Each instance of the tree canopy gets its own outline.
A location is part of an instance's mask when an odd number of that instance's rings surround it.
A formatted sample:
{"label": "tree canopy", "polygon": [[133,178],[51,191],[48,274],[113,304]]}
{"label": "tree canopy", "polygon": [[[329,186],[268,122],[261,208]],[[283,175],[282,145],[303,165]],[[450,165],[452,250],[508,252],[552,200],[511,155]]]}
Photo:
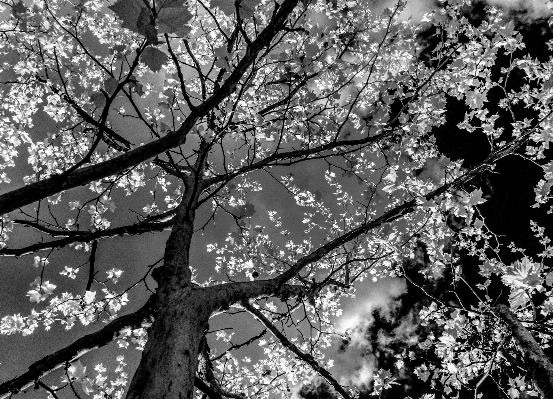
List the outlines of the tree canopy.
{"label": "tree canopy", "polygon": [[[0,268],[3,296],[0,329],[2,344],[39,336],[54,348],[24,367],[0,359],[0,397],[99,398],[417,398],[553,397],[553,366],[549,347],[553,330],[553,251],[549,237],[553,167],[549,145],[553,138],[553,41],[548,21],[474,2],[442,2],[419,22],[405,18],[403,0],[384,8],[371,1],[225,0],[9,0],[0,2]],[[503,213],[512,195],[518,209]],[[529,241],[515,235],[527,228]],[[511,229],[502,226],[512,217]]]}

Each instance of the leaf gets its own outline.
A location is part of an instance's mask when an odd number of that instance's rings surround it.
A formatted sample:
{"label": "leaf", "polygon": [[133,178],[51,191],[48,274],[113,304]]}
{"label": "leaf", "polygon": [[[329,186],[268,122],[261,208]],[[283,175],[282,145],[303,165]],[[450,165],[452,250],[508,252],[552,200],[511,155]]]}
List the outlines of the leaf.
{"label": "leaf", "polygon": [[165,53],[154,47],[148,47],[141,53],[140,60],[146,65],[154,72],[158,72],[164,64],[168,59],[167,55]]}
{"label": "leaf", "polygon": [[129,85],[130,89],[136,93],[137,95],[141,97],[143,95],[144,95],[143,85],[140,83],[136,81],[133,81],[129,83]]}
{"label": "leaf", "polygon": [[34,268],[43,267],[50,263],[49,262],[47,258],[42,258],[39,256],[35,256],[33,260],[34,260]]}
{"label": "leaf", "polygon": [[106,99],[103,93],[95,93],[90,96],[90,100],[95,106],[100,107],[104,105],[106,101]]}
{"label": "leaf", "polygon": [[37,277],[34,282],[29,285],[34,289],[27,291],[27,296],[29,296],[31,302],[39,303],[44,300],[46,300],[49,295],[51,295],[57,286],[52,284],[48,281],[41,282],[39,277]]}
{"label": "leaf", "polygon": [[116,45],[111,48],[111,50],[112,52],[117,53],[121,53],[125,51],[126,47],[125,45]]}
{"label": "leaf", "polygon": [[230,57],[230,55],[227,50],[225,45],[224,47],[224,45],[214,49],[214,55],[216,56],[215,65],[220,68],[223,69],[228,69],[229,65],[228,61]]}
{"label": "leaf", "polygon": [[450,66],[454,69],[461,69],[466,65],[465,62],[461,59],[457,59],[453,61]]}
{"label": "leaf", "polygon": [[466,94],[467,104],[473,109],[479,109],[483,107],[483,102],[487,101],[485,95],[476,91],[468,91]]}
{"label": "leaf", "polygon": [[520,308],[525,307],[529,301],[529,298],[523,289],[517,289],[516,290],[512,290],[512,291],[509,295],[509,302],[512,309],[516,310]]}
{"label": "leaf", "polygon": [[[247,19],[251,18],[254,14],[255,9],[259,3],[259,0],[239,0],[239,7],[240,17],[243,19]],[[211,0],[211,6],[219,8],[222,12],[228,16],[232,16],[235,11],[235,2],[231,0]]]}
{"label": "leaf", "polygon": [[541,275],[541,265],[538,263],[532,263],[529,259],[525,258],[520,261],[515,261],[515,267],[517,268],[520,275],[523,283],[529,287],[533,287],[534,288],[542,282]]}
{"label": "leaf", "polygon": [[83,295],[83,300],[84,300],[86,304],[90,304],[95,301],[96,292],[94,291],[86,291],[84,297]]}
{"label": "leaf", "polygon": [[29,298],[30,302],[34,302],[38,303],[42,301],[42,296],[39,291],[35,290],[30,290],[27,292],[27,296],[29,296]]}
{"label": "leaf", "polygon": [[157,30],[154,23],[151,11],[142,0],[119,0],[112,6],[107,7],[112,10],[122,22],[122,27],[145,36],[148,42],[154,44],[158,44],[157,34]]}
{"label": "leaf", "polygon": [[482,196],[483,193],[481,189],[477,189],[470,193],[468,200],[467,205],[472,206],[474,206],[486,202],[486,199],[483,199]]}
{"label": "leaf", "polygon": [[259,2],[258,0],[241,0],[239,4],[239,12],[242,19],[248,19],[252,17],[253,17],[255,9]]}
{"label": "leaf", "polygon": [[246,204],[236,207],[238,213],[237,217],[240,218],[250,217],[254,215],[256,211],[254,205],[248,202]]}
{"label": "leaf", "polygon": [[149,11],[142,0],[118,0],[114,5],[107,7],[113,11],[122,22],[122,27],[130,30],[134,32],[143,34],[143,30],[139,30],[138,25],[139,18],[143,12],[149,13]]}
{"label": "leaf", "polygon": [[182,3],[176,7],[175,6],[165,7],[159,11],[156,21],[159,33],[176,33],[181,37],[185,35],[190,29],[188,25],[189,21],[192,19],[192,15],[188,9]]}
{"label": "leaf", "polygon": [[316,41],[315,43],[306,43],[304,47],[305,53],[305,55],[309,58],[314,58],[318,55],[320,50],[319,45]]}
{"label": "leaf", "polygon": [[49,283],[49,281],[45,281],[42,285],[41,287],[45,295],[51,295],[54,290],[57,286],[53,284]]}
{"label": "leaf", "polygon": [[228,16],[232,16],[235,10],[235,6],[234,1],[230,0],[212,0],[210,3],[212,7],[216,7],[220,9],[222,12]]}
{"label": "leaf", "polygon": [[184,7],[186,2],[183,0],[160,0],[156,2],[159,11],[160,10],[166,8],[180,8]]}
{"label": "leaf", "polygon": [[80,360],[73,362],[67,369],[69,377],[72,379],[80,379],[85,377],[86,375],[86,366],[83,365]]}
{"label": "leaf", "polygon": [[159,43],[157,37],[158,33],[151,14],[150,10],[146,9],[143,9],[140,14],[138,18],[137,25],[137,29],[138,33],[144,35],[149,43],[156,45]]}
{"label": "leaf", "polygon": [[545,280],[546,284],[550,286],[553,286],[553,272],[551,272],[546,276]]}
{"label": "leaf", "polygon": [[14,4],[12,7],[12,14],[15,18],[19,18],[21,14],[23,14],[27,12],[27,8],[26,7],[21,0],[19,2]]}
{"label": "leaf", "polygon": [[105,91],[111,96],[116,90],[118,86],[119,82],[117,79],[110,77],[105,80],[103,84],[104,88]]}
{"label": "leaf", "polygon": [[159,122],[158,126],[161,133],[164,133],[171,130],[171,127],[165,123],[163,122]]}
{"label": "leaf", "polygon": [[395,170],[394,169],[390,169],[388,173],[383,179],[384,180],[390,183],[395,183],[397,178],[397,174]]}
{"label": "leaf", "polygon": [[81,386],[84,392],[88,395],[93,392],[94,388],[93,381],[88,378],[81,380]]}
{"label": "leaf", "polygon": [[507,272],[502,277],[503,282],[507,284],[511,288],[511,292],[509,296],[509,301],[512,308],[517,309],[526,306],[529,300],[527,290],[535,289],[542,281],[540,274],[541,268],[540,264],[531,262],[528,258],[524,258],[520,261],[515,261],[512,266],[507,267]]}

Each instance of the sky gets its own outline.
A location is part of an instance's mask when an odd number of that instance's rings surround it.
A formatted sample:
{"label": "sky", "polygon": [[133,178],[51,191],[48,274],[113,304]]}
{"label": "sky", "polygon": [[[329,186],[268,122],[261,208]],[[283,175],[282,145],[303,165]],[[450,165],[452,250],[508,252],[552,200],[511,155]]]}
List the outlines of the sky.
{"label": "sky", "polygon": [[375,368],[374,359],[361,355],[366,351],[371,351],[371,345],[366,338],[367,331],[374,321],[372,314],[375,310],[384,315],[388,314],[396,299],[405,293],[407,287],[404,278],[385,278],[375,282],[369,281],[365,282],[356,291],[355,303],[345,304],[343,315],[338,318],[336,325],[336,333],[343,334],[350,330],[351,340],[345,351],[337,351],[331,354],[336,360],[336,373],[344,384],[352,384],[356,386],[367,386],[372,380],[372,375]]}
{"label": "sky", "polygon": [[[354,331],[354,343],[347,354],[336,354],[336,367],[333,371],[339,379],[363,385],[370,381],[373,370],[373,365],[368,358],[357,356],[355,349],[362,350],[367,343],[363,338],[363,330],[371,321],[371,313],[373,309],[381,309],[385,312],[391,305],[393,300],[401,295],[405,290],[405,283],[400,279],[389,279],[376,282],[368,280],[357,289],[357,304],[345,303],[343,316],[337,318],[338,332],[343,332],[347,329]],[[77,327],[68,332],[57,326],[47,333],[41,332],[28,337],[14,336],[0,336],[0,382],[21,373],[32,362],[64,346],[90,330]],[[126,279],[135,280],[141,277],[149,265],[157,261],[162,255],[167,233],[125,238],[125,250],[121,251],[120,238],[113,239],[112,244],[102,240],[98,264],[109,268],[118,266],[127,270]],[[29,305],[28,298],[23,295],[29,288],[29,284],[37,274],[28,256],[24,261],[12,258],[0,258],[0,306],[3,314],[26,313]],[[193,264],[213,262],[214,255],[205,253],[206,243],[215,239],[222,241],[224,232],[230,224],[230,220],[218,220],[224,228],[207,230],[205,237],[197,236],[193,246]],[[254,204],[260,215],[266,209],[278,209],[282,215],[290,208],[279,192],[267,190],[261,193],[255,200]],[[533,0],[525,2],[503,1],[493,1],[499,5],[518,9],[526,7],[530,16],[535,17],[547,15],[547,8],[544,1]],[[414,21],[420,19],[424,13],[433,10],[434,4],[431,0],[409,1],[404,14],[413,16]],[[142,303],[147,294],[143,289],[140,293],[132,294],[137,301],[127,307],[127,311],[132,311]],[[86,263],[87,253],[70,260],[53,257],[51,262]],[[84,360],[93,364],[104,357],[102,350],[85,355]],[[299,174],[296,179],[303,180],[302,185],[317,187],[319,183],[310,179],[308,170],[303,175]],[[374,1],[375,10],[387,4],[387,2]],[[138,361],[138,353],[134,352],[128,362]],[[296,219],[297,215],[287,213],[290,220]],[[125,265],[140,265],[129,268]]]}

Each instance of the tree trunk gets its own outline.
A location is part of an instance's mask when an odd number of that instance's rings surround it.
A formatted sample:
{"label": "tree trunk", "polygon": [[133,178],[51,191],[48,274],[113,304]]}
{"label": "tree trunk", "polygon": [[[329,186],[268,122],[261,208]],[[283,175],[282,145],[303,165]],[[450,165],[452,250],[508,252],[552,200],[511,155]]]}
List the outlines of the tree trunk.
{"label": "tree trunk", "polygon": [[150,329],[146,346],[139,366],[133,378],[126,399],[142,398],[141,399],[181,398],[192,399],[194,390],[194,381],[198,364],[198,357],[201,341],[207,327],[210,314],[210,310],[205,307],[205,302],[198,288],[189,287],[159,306],[155,321]]}
{"label": "tree trunk", "polygon": [[[155,320],[148,332],[148,339],[138,368],[132,379],[126,399],[192,399],[194,391],[194,382],[198,365],[198,358],[201,341],[205,333],[212,310],[209,299],[201,288],[192,284],[189,253],[194,230],[194,207],[198,194],[191,181],[187,184],[187,190],[176,211],[173,227],[165,248],[163,266],[156,269],[152,274],[157,283]],[[201,162],[197,163],[196,168],[202,171]]]}
{"label": "tree trunk", "polygon": [[529,376],[535,384],[536,388],[540,391],[543,398],[553,398],[553,365],[547,356],[531,334],[522,324],[508,306],[500,304],[495,307],[496,311],[501,318],[508,326],[513,336],[517,342],[525,358]]}

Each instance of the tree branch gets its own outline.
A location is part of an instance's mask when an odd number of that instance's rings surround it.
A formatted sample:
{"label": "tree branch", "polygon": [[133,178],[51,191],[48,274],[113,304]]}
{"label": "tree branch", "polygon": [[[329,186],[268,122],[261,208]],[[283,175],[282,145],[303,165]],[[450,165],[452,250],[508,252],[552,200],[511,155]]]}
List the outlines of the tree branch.
{"label": "tree branch", "polygon": [[301,159],[307,161],[311,155],[322,153],[320,152],[331,151],[343,147],[348,147],[368,145],[379,141],[391,135],[393,132],[391,130],[375,136],[354,140],[344,140],[334,141],[311,148],[307,148],[299,150],[292,150],[279,153],[275,153],[259,161],[230,172],[223,175],[219,175],[209,178],[203,180],[203,187],[204,189],[212,185],[222,182],[227,182],[240,175],[256,170],[271,166],[273,162],[297,159]]}
{"label": "tree branch", "polygon": [[305,287],[298,285],[291,285],[285,284],[279,285],[277,278],[263,280],[221,284],[214,286],[209,286],[202,289],[205,293],[206,299],[210,300],[210,304],[213,311],[220,309],[228,309],[232,304],[241,302],[241,301],[265,295],[276,295],[283,299],[305,295],[306,291]]}
{"label": "tree branch", "polygon": [[103,162],[76,170],[68,174],[57,175],[12,191],[0,196],[0,215],[2,215],[39,200],[72,188],[78,187],[100,179],[115,175],[129,168],[156,156],[172,148],[184,144],[188,133],[195,125],[197,121],[205,116],[234,91],[240,80],[256,59],[260,51],[269,45],[276,34],[282,30],[289,15],[297,4],[299,0],[284,0],[267,25],[254,41],[248,47],[245,54],[236,67],[218,90],[188,115],[186,119],[178,129],[159,139],[127,152],[119,156]]}
{"label": "tree branch", "polygon": [[19,376],[0,384],[0,399],[2,399],[13,393],[17,392],[28,387],[48,373],[64,365],[77,359],[86,353],[93,349],[98,348],[110,343],[124,328],[131,327],[139,327],[145,319],[153,315],[155,301],[152,295],[144,306],[136,312],[119,317],[98,331],[81,337],[71,344],[64,348],[39,360],[31,365],[27,371]]}
{"label": "tree branch", "polygon": [[196,375],[194,383],[195,387],[199,389],[201,391],[211,399],[222,399],[222,395],[218,392],[211,388],[208,384],[198,377]]}
{"label": "tree branch", "polygon": [[502,320],[508,325],[509,329],[521,350],[527,363],[530,376],[543,398],[553,398],[553,365],[547,356],[531,334],[522,324],[508,306],[500,304],[495,306],[495,310]]}
{"label": "tree branch", "polygon": [[492,152],[484,161],[453,181],[442,186],[421,197],[410,200],[389,210],[379,217],[361,224],[356,228],[328,242],[300,259],[286,271],[273,279],[231,283],[206,288],[213,290],[214,304],[215,308],[225,308],[234,303],[264,295],[274,295],[287,296],[286,292],[290,290],[290,295],[299,295],[306,292],[302,286],[284,285],[300,272],[304,267],[321,259],[327,254],[348,242],[386,223],[392,222],[412,212],[425,202],[437,197],[451,189],[459,187],[467,183],[502,158],[513,153],[525,143],[542,121],[548,117],[553,111],[553,109],[523,135],[508,143]]}
{"label": "tree branch", "polygon": [[[277,165],[276,161],[295,160],[300,160],[305,161],[310,159],[309,156],[320,153],[330,151],[343,147],[352,147],[356,146],[360,147],[376,143],[396,133],[394,129],[390,127],[398,122],[405,109],[417,98],[419,94],[431,81],[437,72],[443,69],[453,54],[460,47],[457,47],[435,69],[414,91],[409,99],[401,108],[392,119],[387,122],[387,129],[382,133],[377,135],[355,140],[332,140],[331,142],[311,148],[275,153],[255,163],[241,167],[235,171],[223,175],[219,175],[204,180],[203,185],[204,189],[220,182],[225,183],[242,174],[261,169],[265,167]],[[272,105],[258,112],[263,115],[269,112],[275,107],[290,101],[295,90],[299,90],[305,83],[309,79],[319,74],[313,74],[305,78],[287,97]],[[539,124],[541,120],[534,127],[530,129],[530,134]],[[524,135],[523,143],[530,137]]]}
{"label": "tree branch", "polygon": [[173,212],[164,213],[165,218],[158,222],[149,219],[130,225],[89,232],[79,231],[68,231],[48,229],[36,224],[35,222],[20,220],[17,223],[28,225],[53,236],[67,236],[64,238],[45,242],[41,242],[18,248],[9,248],[7,247],[0,249],[0,256],[21,256],[43,250],[67,247],[70,244],[78,242],[89,242],[104,238],[117,236],[141,234],[156,231],[161,231],[169,227],[173,224]]}
{"label": "tree branch", "polygon": [[283,346],[287,348],[302,360],[311,366],[311,368],[321,375],[337,392],[341,394],[344,399],[351,399],[350,395],[345,390],[332,376],[330,372],[320,365],[312,355],[304,353],[295,345],[282,333],[265,317],[261,311],[257,309],[247,301],[242,301],[242,305],[253,315],[281,342]]}
{"label": "tree branch", "polygon": [[92,285],[94,279],[95,271],[95,265],[96,257],[98,242],[97,240],[92,241],[91,252],[89,259],[89,273],[85,290],[89,291]]}

